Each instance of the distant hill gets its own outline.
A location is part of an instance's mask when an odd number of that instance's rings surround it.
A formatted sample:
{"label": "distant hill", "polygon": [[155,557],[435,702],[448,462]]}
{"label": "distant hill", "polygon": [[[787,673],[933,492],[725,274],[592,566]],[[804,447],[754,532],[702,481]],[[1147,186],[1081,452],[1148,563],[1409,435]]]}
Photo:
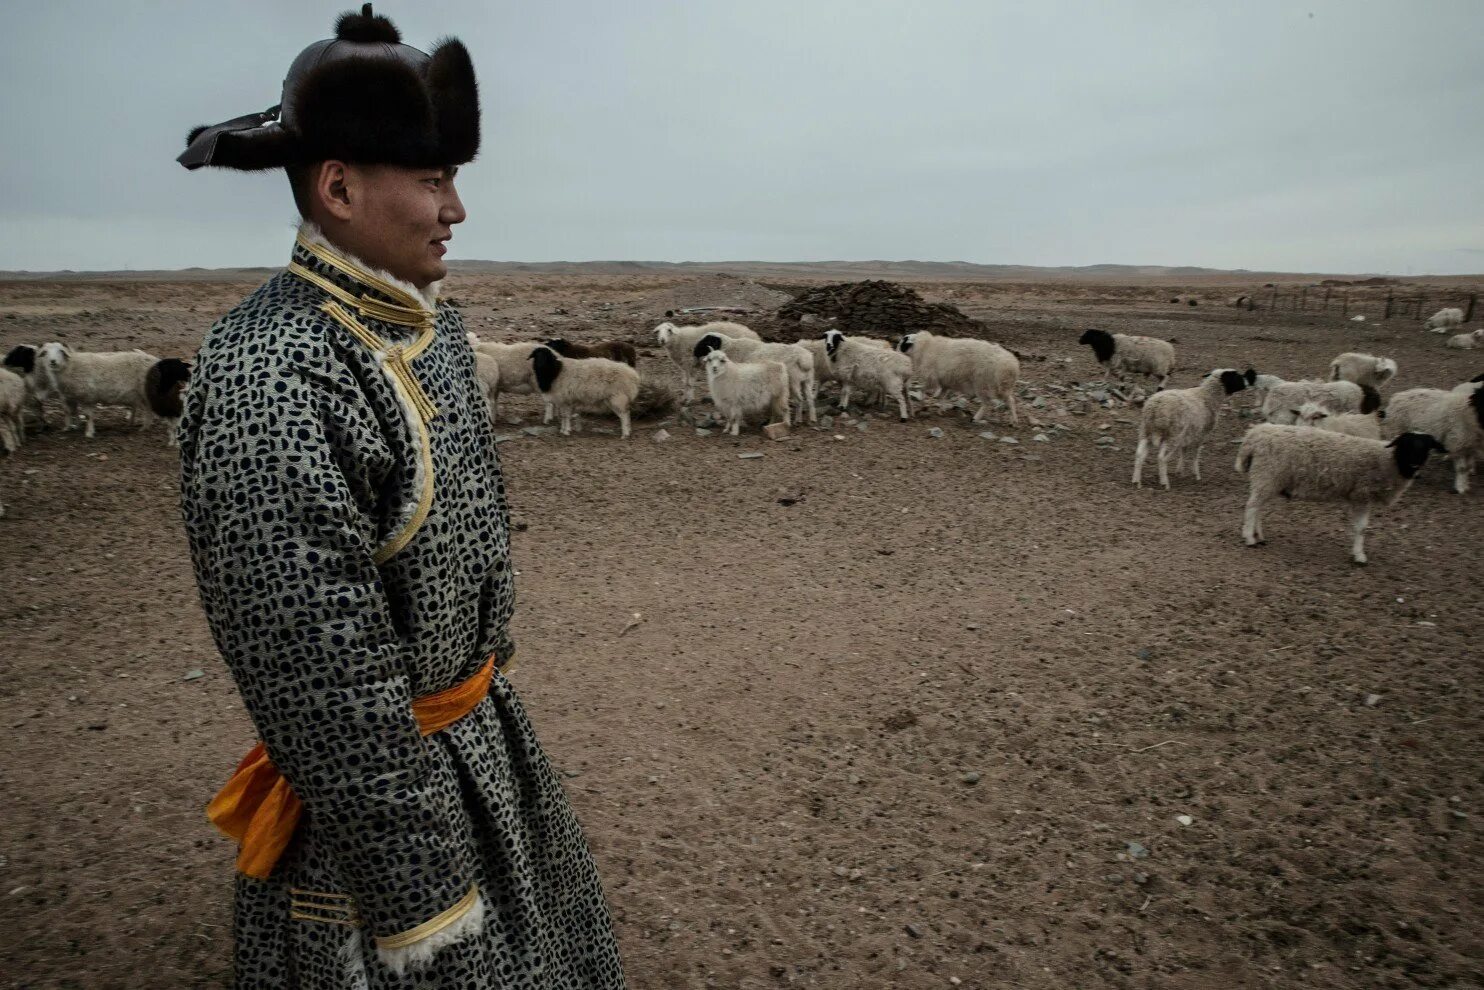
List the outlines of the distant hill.
{"label": "distant hill", "polygon": [[[961,261],[854,261],[768,262],[761,261],[675,262],[609,260],[573,262],[524,262],[467,260],[449,263],[454,275],[642,275],[673,276],[723,274],[747,278],[857,280],[861,279],[1036,282],[1059,281],[1166,283],[1207,282],[1249,283],[1255,281],[1312,282],[1328,277],[1341,283],[1376,277],[1365,274],[1290,273],[1180,266],[1105,264],[1051,267],[972,263]],[[181,270],[0,272],[0,280],[192,281],[245,282],[261,281],[277,268],[204,269],[195,267]],[[1398,281],[1477,281],[1481,276],[1421,276],[1394,279]]]}

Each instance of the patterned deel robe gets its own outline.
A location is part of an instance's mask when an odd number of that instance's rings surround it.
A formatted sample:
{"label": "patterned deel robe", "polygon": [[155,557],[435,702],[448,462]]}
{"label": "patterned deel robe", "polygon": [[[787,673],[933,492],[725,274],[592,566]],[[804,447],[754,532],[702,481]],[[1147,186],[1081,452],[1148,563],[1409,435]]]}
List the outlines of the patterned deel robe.
{"label": "patterned deel robe", "polygon": [[[621,988],[624,979],[599,878],[577,821],[508,680],[496,673],[489,696],[471,713],[440,733],[420,736],[409,702],[457,684],[478,670],[492,651],[505,667],[515,652],[508,632],[514,597],[505,491],[489,417],[459,313],[442,304],[424,328],[374,318],[378,305],[419,306],[417,298],[334,250],[299,236],[293,262],[370,309],[341,306],[353,326],[326,311],[337,294],[287,270],[272,278],[213,327],[199,352],[180,429],[183,514],[205,616],[271,759],[304,803],[304,815],[287,851],[266,881],[238,876],[234,929],[237,990],[457,988]],[[376,940],[438,926],[474,902],[482,900],[483,930],[437,951],[429,964],[398,976],[379,959]],[[401,345],[415,383],[398,378],[387,350]],[[418,389],[437,411],[423,418],[411,393]]]}

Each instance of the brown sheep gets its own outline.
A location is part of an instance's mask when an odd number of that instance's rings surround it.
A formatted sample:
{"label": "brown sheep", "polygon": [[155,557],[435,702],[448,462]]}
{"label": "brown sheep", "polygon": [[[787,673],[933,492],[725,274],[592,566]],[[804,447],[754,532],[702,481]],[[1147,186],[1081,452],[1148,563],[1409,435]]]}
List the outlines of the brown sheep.
{"label": "brown sheep", "polygon": [[637,367],[637,352],[633,344],[625,341],[611,340],[589,345],[569,342],[563,339],[558,338],[545,341],[545,346],[556,352],[560,356],[574,359],[601,358],[620,362],[633,367]]}

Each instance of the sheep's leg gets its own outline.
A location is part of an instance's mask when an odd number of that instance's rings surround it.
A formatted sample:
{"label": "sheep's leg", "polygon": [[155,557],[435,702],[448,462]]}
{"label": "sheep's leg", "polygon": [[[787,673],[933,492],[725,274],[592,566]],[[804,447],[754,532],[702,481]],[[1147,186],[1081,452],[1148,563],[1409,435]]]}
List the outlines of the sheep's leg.
{"label": "sheep's leg", "polygon": [[693,403],[695,399],[693,378],[691,369],[683,367],[681,370],[683,386],[682,405],[689,405]]}
{"label": "sheep's leg", "polygon": [[96,408],[92,408],[85,411],[80,410],[79,414],[85,422],[85,428],[84,435],[86,439],[91,439],[95,438],[95,428]]}
{"label": "sheep's leg", "polygon": [[543,424],[549,424],[554,417],[554,407],[550,400],[543,397]]}
{"label": "sheep's leg", "polygon": [[1158,447],[1157,460],[1159,479],[1161,486],[1167,491],[1170,487],[1168,465],[1170,454],[1170,443],[1166,440],[1161,440]]}
{"label": "sheep's leg", "polygon": [[811,424],[817,422],[816,403],[816,399],[818,384],[815,378],[812,375],[805,380],[805,393],[808,409],[808,419]]}
{"label": "sheep's leg", "polygon": [[572,415],[572,410],[565,406],[561,411],[561,424],[560,431],[562,436],[569,436],[571,433]]}
{"label": "sheep's leg", "polygon": [[626,405],[615,410],[619,419],[621,428],[621,437],[628,438],[631,432],[631,427],[630,412]]}
{"label": "sheep's leg", "polygon": [[1137,487],[1142,487],[1141,481],[1143,464],[1147,456],[1149,444],[1147,438],[1141,431],[1137,443],[1132,478],[1132,483]]}
{"label": "sheep's leg", "polygon": [[1473,471],[1473,458],[1465,455],[1454,454],[1453,461],[1455,474],[1454,489],[1457,494],[1462,495],[1467,493],[1469,488],[1469,478]]}
{"label": "sheep's leg", "polygon": [[902,383],[897,396],[899,408],[900,422],[908,422],[912,414],[908,383],[904,380]]}
{"label": "sheep's leg", "polygon": [[1355,564],[1360,565],[1366,564],[1367,560],[1364,550],[1364,534],[1367,526],[1370,509],[1369,505],[1351,506],[1350,518],[1352,537],[1352,559]]}
{"label": "sheep's leg", "polygon": [[79,407],[74,401],[64,395],[61,399],[64,413],[64,432],[69,432],[77,429],[77,421],[80,417]]}
{"label": "sheep's leg", "polygon": [[1196,448],[1193,459],[1193,468],[1194,480],[1201,481],[1200,470],[1200,460],[1203,447],[1203,443]]}
{"label": "sheep's leg", "polygon": [[971,418],[971,422],[976,424],[983,422],[986,416],[988,405],[987,401],[981,400],[977,409]]}
{"label": "sheep's leg", "polygon": [[1261,514],[1267,500],[1266,494],[1254,485],[1249,495],[1244,514],[1243,535],[1244,541],[1247,546],[1256,546],[1265,542],[1261,524]]}
{"label": "sheep's leg", "polygon": [[1016,395],[1013,388],[1009,391],[1006,402],[1009,408],[1011,422],[1014,426],[1019,424]]}
{"label": "sheep's leg", "polygon": [[845,381],[842,385],[839,400],[839,409],[842,413],[848,411],[851,391],[851,381]]}

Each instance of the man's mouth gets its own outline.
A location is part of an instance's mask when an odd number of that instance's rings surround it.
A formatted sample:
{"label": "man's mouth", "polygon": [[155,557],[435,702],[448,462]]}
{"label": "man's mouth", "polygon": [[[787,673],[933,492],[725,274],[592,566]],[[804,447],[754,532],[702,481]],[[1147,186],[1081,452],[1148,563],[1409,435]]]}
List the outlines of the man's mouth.
{"label": "man's mouth", "polygon": [[451,237],[435,239],[430,242],[437,254],[441,256],[447,252],[446,243]]}

